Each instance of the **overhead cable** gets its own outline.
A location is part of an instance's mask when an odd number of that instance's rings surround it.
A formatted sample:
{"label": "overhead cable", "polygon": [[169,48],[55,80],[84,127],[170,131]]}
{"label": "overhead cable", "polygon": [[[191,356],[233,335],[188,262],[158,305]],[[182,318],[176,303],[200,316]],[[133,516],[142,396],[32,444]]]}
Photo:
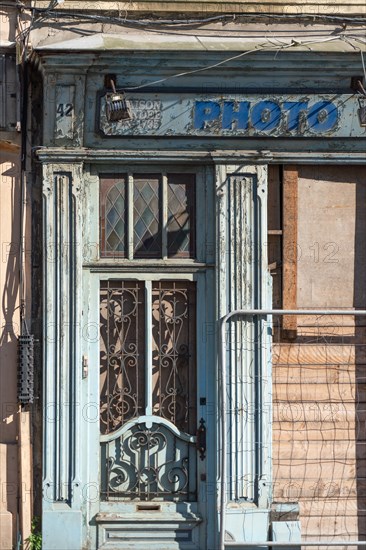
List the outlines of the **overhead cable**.
{"label": "overhead cable", "polygon": [[[336,40],[343,39],[343,36],[338,36],[334,37],[330,37],[327,39],[306,41],[300,42],[302,41],[293,40],[289,43],[279,43],[278,45],[272,44],[269,46],[265,43],[261,44],[257,47],[253,49],[245,51],[215,63],[200,68],[182,72],[147,83],[137,86],[129,87],[125,87],[123,91],[134,91],[159,84],[167,81],[173,79],[194,74],[216,68],[227,63],[241,58],[247,55],[261,51],[275,51],[277,52],[300,46],[305,46],[309,47],[312,45],[321,43],[332,42]],[[267,38],[266,42],[270,42]]]}
{"label": "overhead cable", "polygon": [[[31,11],[41,17],[45,15],[49,17],[79,19],[98,21],[106,23],[113,23],[125,26],[140,27],[144,28],[165,26],[172,27],[183,27],[195,25],[202,25],[215,22],[238,22],[242,19],[246,20],[251,19],[254,21],[258,19],[276,21],[284,21],[293,20],[297,23],[302,21],[323,22],[321,21],[343,23],[349,25],[353,25],[358,24],[365,25],[365,18],[322,14],[292,14],[254,13],[233,13],[216,15],[204,18],[184,19],[162,19],[158,18],[152,19],[132,19],[125,17],[119,17],[89,13],[55,9],[53,3],[48,8],[29,7],[17,2],[16,6],[25,11]],[[9,2],[2,3],[0,0],[0,5],[10,6]]]}

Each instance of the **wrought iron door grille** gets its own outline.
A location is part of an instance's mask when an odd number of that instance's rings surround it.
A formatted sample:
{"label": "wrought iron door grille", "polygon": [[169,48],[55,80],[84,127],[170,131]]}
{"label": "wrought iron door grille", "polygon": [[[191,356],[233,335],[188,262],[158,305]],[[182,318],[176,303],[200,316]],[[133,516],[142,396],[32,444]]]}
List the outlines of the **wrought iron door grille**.
{"label": "wrought iron door grille", "polygon": [[144,326],[145,322],[144,299],[144,286],[142,282],[118,281],[105,281],[101,282],[100,299],[100,427],[102,434],[107,434],[115,431],[126,421],[136,417],[144,412],[145,391],[144,368]]}
{"label": "wrought iron door grille", "polygon": [[[100,307],[100,371],[101,383],[100,410],[101,434],[107,434],[115,431],[127,421],[144,413],[147,402],[145,394],[146,374],[145,339],[152,339],[152,357],[150,358],[152,367],[152,414],[165,418],[186,433],[194,434],[196,429],[196,326],[195,283],[162,281],[153,283],[151,304],[147,303],[144,293],[144,283],[127,281],[114,280],[101,282]],[[145,323],[147,314],[152,317],[152,334],[146,335]]]}
{"label": "wrought iron door grille", "polygon": [[153,413],[169,420],[181,430],[187,433],[194,434],[196,429],[196,396],[195,325],[195,290],[194,283],[180,282],[158,282],[153,284],[152,297],[153,328],[152,332],[153,340]]}
{"label": "wrought iron door grille", "polygon": [[163,499],[173,501],[196,501],[196,452],[194,444],[184,440],[175,435],[164,425],[153,423],[150,429],[144,424],[137,424],[116,440],[102,445],[102,462],[105,466],[102,479],[102,499],[107,500],[143,500],[147,501]]}
{"label": "wrought iron door grille", "polygon": [[173,500],[194,500],[196,495],[196,460],[195,437],[197,424],[196,409],[196,283],[184,281],[170,281],[144,282],[111,280],[101,282],[100,297],[100,371],[101,383],[100,426],[102,438],[102,462],[105,466],[102,475],[102,495],[106,498],[136,498],[146,500],[164,497]]}

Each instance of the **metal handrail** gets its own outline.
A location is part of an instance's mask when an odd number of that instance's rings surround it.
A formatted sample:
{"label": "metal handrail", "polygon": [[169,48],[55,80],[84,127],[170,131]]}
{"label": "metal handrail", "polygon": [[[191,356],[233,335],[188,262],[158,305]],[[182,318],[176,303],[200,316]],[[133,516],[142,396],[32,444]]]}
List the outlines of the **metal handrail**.
{"label": "metal handrail", "polygon": [[[225,387],[226,385],[226,360],[225,337],[225,327],[228,320],[235,316],[249,317],[254,316],[291,315],[315,315],[319,316],[330,315],[366,316],[366,310],[318,310],[306,310],[262,309],[250,309],[246,310],[238,309],[230,312],[219,320],[220,326],[220,351],[219,358],[221,369],[221,448],[221,472],[220,495],[220,531],[219,550],[225,550],[225,546],[251,546],[255,545],[260,546],[276,545],[267,541],[264,543],[241,543],[225,542],[225,521],[226,517],[225,496],[225,492],[226,472],[227,468],[226,461],[226,449],[227,443],[226,432],[227,428],[226,421],[226,416],[227,404]],[[286,545],[286,543],[282,543],[277,546]],[[290,546],[295,544],[290,542]],[[360,545],[366,545],[366,542]],[[339,545],[345,543],[336,543]]]}
{"label": "metal handrail", "polygon": [[305,541],[282,542],[278,541],[252,542],[242,542],[226,541],[225,544],[226,547],[259,547],[263,546],[270,547],[295,547],[330,546],[366,546],[366,541],[342,541],[338,542],[334,541],[313,541],[309,542]]}

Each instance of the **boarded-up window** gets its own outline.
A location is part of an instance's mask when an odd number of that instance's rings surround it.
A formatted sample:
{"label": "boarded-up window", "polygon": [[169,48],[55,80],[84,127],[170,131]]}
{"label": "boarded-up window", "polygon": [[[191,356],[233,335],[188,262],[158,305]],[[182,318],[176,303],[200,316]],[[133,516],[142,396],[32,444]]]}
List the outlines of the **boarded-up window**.
{"label": "boarded-up window", "polygon": [[[348,540],[364,540],[366,532],[364,492],[366,446],[365,421],[366,400],[365,385],[365,316],[325,314],[297,316],[297,339],[291,342],[282,340],[280,332],[274,333],[272,349],[273,375],[273,497],[274,503],[299,504],[302,537],[306,540],[332,540],[333,544]],[[297,233],[297,308],[305,312],[310,309],[323,310],[345,310],[366,309],[366,166],[297,165],[298,185]]]}
{"label": "boarded-up window", "polygon": [[305,166],[298,166],[298,191],[299,195],[298,230],[298,278],[297,299],[299,308],[333,308],[366,307],[366,249],[364,245],[366,232],[366,167],[356,166]]}

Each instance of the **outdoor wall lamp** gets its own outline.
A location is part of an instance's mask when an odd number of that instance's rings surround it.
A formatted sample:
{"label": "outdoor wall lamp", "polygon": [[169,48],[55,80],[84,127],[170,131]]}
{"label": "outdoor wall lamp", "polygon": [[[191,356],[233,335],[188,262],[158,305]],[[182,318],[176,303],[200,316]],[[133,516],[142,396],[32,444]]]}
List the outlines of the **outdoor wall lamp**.
{"label": "outdoor wall lamp", "polygon": [[362,99],[359,98],[359,106],[358,113],[360,126],[365,127],[366,127],[366,97],[365,97]]}
{"label": "outdoor wall lamp", "polygon": [[363,77],[351,77],[351,89],[355,92],[359,94],[358,99],[359,105],[358,114],[360,126],[366,127],[366,92],[365,88],[363,84]]}
{"label": "outdoor wall lamp", "polygon": [[112,122],[122,120],[128,120],[132,118],[131,110],[129,101],[125,97],[124,92],[117,92],[116,89],[115,84],[113,79],[111,79],[110,84],[112,88],[112,93],[106,93],[106,111],[107,121]]}

